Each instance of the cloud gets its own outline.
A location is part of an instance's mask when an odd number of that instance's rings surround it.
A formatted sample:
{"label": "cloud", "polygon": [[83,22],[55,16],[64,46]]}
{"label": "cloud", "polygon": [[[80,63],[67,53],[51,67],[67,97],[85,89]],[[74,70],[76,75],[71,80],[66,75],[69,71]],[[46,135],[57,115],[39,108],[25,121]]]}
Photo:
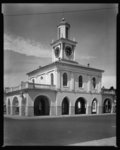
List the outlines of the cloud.
{"label": "cloud", "polygon": [[116,89],[116,76],[103,76],[102,79],[102,86],[104,86],[106,88],[111,88],[109,87],[114,86]]}
{"label": "cloud", "polygon": [[45,57],[51,57],[51,54],[49,49],[45,48],[46,47],[41,44],[42,43],[36,42],[34,41],[29,39],[25,39],[22,37],[18,36],[16,37],[12,35],[4,34],[4,50],[10,50],[24,54],[28,55],[29,56]]}

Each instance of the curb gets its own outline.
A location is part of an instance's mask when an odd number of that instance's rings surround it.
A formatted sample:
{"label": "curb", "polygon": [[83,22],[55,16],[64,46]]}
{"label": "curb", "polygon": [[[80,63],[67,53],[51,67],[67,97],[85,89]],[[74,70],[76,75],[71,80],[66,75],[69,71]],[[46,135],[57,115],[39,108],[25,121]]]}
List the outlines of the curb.
{"label": "curb", "polygon": [[117,115],[114,113],[107,113],[103,114],[89,114],[85,115],[87,114],[73,115],[68,115],[54,116],[28,116],[30,117],[26,116],[18,116],[4,115],[4,118],[17,119],[46,119],[49,118],[47,119],[52,118],[64,118],[77,117],[85,117],[94,116],[92,117],[97,116],[107,116],[111,115],[109,116],[113,115]]}

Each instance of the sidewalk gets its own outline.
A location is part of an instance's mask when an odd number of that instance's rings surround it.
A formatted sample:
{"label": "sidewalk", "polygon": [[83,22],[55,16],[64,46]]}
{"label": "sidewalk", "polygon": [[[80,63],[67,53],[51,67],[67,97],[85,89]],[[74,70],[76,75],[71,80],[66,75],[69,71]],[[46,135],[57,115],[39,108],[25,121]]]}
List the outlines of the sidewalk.
{"label": "sidewalk", "polygon": [[49,118],[47,119],[52,118],[64,118],[77,117],[83,117],[96,116],[103,116],[112,115],[116,115],[116,113],[105,113],[101,114],[83,114],[71,115],[67,115],[53,116],[24,116],[12,115],[8,115],[4,114],[5,119],[6,118],[17,119],[42,119]]}
{"label": "sidewalk", "polygon": [[110,137],[112,138],[107,138],[103,139],[90,141],[86,142],[79,143],[71,144],[71,146],[115,146],[116,148],[116,137]]}

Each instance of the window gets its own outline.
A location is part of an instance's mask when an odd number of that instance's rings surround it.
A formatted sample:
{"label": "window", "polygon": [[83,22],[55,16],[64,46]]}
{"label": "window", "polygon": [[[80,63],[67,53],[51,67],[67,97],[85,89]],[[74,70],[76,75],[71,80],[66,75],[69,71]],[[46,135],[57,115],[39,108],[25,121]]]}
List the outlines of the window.
{"label": "window", "polygon": [[51,85],[54,85],[54,76],[52,72],[51,75]]}
{"label": "window", "polygon": [[96,86],[96,80],[94,76],[92,80],[93,86],[94,89]]}
{"label": "window", "polygon": [[82,76],[79,76],[79,87],[82,87],[83,85],[83,81]]}
{"label": "window", "polygon": [[63,86],[67,86],[67,73],[64,73],[63,76]]}
{"label": "window", "polygon": [[59,34],[58,32],[59,35],[59,39],[60,37],[60,27],[58,30]]}
{"label": "window", "polygon": [[66,27],[66,38],[68,38],[68,27]]}
{"label": "window", "polygon": [[97,100],[95,98],[92,102],[92,113],[97,113]]}

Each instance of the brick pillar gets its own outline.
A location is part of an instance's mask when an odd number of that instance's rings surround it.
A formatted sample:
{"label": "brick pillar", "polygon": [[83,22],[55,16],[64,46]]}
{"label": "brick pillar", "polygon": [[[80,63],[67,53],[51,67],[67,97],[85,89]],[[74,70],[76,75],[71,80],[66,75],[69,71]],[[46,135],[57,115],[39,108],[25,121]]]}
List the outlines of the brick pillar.
{"label": "brick pillar", "polygon": [[10,115],[14,115],[14,108],[11,104],[10,107]]}
{"label": "brick pillar", "polygon": [[57,116],[62,115],[62,111],[61,108],[62,110],[61,106],[57,106]]}
{"label": "brick pillar", "polygon": [[98,106],[98,109],[97,114],[102,114],[103,112],[103,107],[102,106]]}
{"label": "brick pillar", "polygon": [[28,106],[27,110],[28,108],[27,112],[27,116],[34,116],[34,106]]}
{"label": "brick pillar", "polygon": [[55,116],[56,114],[56,106],[50,106],[50,116]]}
{"label": "brick pillar", "polygon": [[70,112],[71,110],[70,115],[75,115],[75,107],[73,106],[71,106]]}
{"label": "brick pillar", "polygon": [[91,106],[87,105],[86,110],[86,114],[91,114]]}

